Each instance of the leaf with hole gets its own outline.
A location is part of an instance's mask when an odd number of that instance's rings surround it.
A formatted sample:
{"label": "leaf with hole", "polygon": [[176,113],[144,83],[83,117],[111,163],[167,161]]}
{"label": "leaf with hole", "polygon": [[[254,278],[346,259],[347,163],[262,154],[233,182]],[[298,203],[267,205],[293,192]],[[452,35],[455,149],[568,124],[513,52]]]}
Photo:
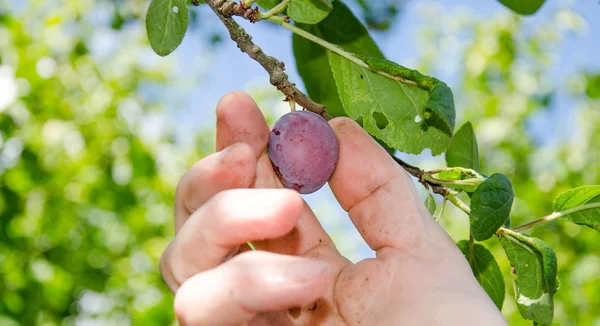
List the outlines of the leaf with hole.
{"label": "leaf with hole", "polygon": [[425,122],[428,126],[432,126],[445,131],[452,135],[455,123],[455,113],[453,93],[449,87],[444,83],[435,78],[421,74],[419,71],[405,67],[394,62],[383,59],[376,58],[372,58],[365,56],[357,55],[358,58],[368,65],[369,69],[383,76],[397,81],[401,83],[422,89],[428,91],[428,96],[427,101],[422,109]]}
{"label": "leaf with hole", "polygon": [[558,288],[556,256],[553,249],[546,243],[539,239],[506,229],[502,229],[500,233],[500,243],[514,269],[516,276],[514,283],[515,295],[519,311],[523,317],[541,325],[550,325],[553,319],[554,309],[553,296]]}
{"label": "leaf with hole", "polygon": [[529,15],[533,14],[539,10],[541,6],[545,3],[545,0],[497,0],[501,3],[515,12],[522,15]]}
{"label": "leaf with hole", "polygon": [[562,212],[562,218],[576,224],[588,226],[600,232],[600,185],[590,185],[576,188],[567,191],[558,196],[554,202],[554,212]]}
{"label": "leaf with hole", "polygon": [[[502,308],[505,297],[505,287],[504,278],[494,256],[492,254],[485,246],[475,243],[473,247],[473,255],[470,263],[474,276],[499,309],[501,310]],[[469,242],[466,240],[462,240],[457,245],[468,260],[469,257]]]}
{"label": "leaf with hole", "polygon": [[166,56],[176,49],[182,41],[186,32],[188,25],[188,11],[185,0],[152,0],[149,6],[146,17],[146,28],[149,41],[154,52],[161,56]]}
{"label": "leaf with hole", "polygon": [[477,187],[471,198],[470,232],[475,240],[482,241],[489,238],[506,222],[509,217],[514,197],[514,192],[509,178],[502,174],[495,173],[489,177]]}
{"label": "leaf with hole", "polygon": [[[419,154],[426,148],[430,148],[433,155],[438,155],[447,149],[450,144],[452,134],[447,131],[446,124],[435,115],[428,116],[425,106],[430,98],[427,90],[400,82],[394,79],[382,76],[337,54],[329,53],[330,63],[343,106],[348,116],[356,120],[362,119],[364,129],[374,136],[384,141],[387,145],[400,151],[412,154]],[[379,115],[386,118],[388,124],[384,127],[377,125],[376,119]]]}
{"label": "leaf with hole", "polygon": [[287,8],[287,14],[290,18],[296,22],[308,24],[315,24],[321,21],[326,18],[333,8],[330,0],[291,0]]}
{"label": "leaf with hole", "polygon": [[479,170],[479,160],[478,147],[475,134],[471,123],[467,121],[455,134],[452,143],[445,154],[446,162],[449,167],[461,167],[475,170]]}
{"label": "leaf with hole", "polygon": [[428,192],[427,197],[424,203],[430,214],[434,214],[436,210],[436,203],[435,199],[430,192],[429,194]]}

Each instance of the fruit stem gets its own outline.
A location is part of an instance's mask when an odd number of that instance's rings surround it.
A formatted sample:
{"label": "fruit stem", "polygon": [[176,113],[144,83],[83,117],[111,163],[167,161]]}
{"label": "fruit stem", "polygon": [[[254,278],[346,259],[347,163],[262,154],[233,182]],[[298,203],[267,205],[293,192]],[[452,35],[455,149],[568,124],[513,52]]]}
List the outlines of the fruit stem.
{"label": "fruit stem", "polygon": [[253,246],[252,242],[248,241],[246,242],[249,247],[252,249],[250,250],[256,251],[256,249],[254,245]]}
{"label": "fruit stem", "polygon": [[379,70],[374,70],[364,61],[352,53],[345,51],[340,47],[324,40],[289,23],[282,17],[273,16],[266,19],[272,22],[276,23],[298,35],[307,39],[327,49],[364,68],[382,76],[395,80],[402,83],[413,85],[417,85],[416,82],[397,76],[395,76]]}

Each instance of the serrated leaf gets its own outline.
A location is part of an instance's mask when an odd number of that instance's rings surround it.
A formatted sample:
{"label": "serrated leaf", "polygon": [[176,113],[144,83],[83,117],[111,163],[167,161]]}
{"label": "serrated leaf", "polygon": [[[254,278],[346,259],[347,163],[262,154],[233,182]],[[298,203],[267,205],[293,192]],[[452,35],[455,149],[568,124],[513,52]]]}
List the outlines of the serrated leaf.
{"label": "serrated leaf", "polygon": [[424,203],[429,212],[433,215],[435,213],[436,209],[436,203],[435,199],[430,192],[428,195]]}
{"label": "serrated leaf", "polygon": [[[311,98],[317,102],[325,105],[329,114],[335,117],[340,116],[347,116],[343,108],[327,56],[328,50],[300,36],[293,34],[293,48],[297,69]],[[296,26],[331,43],[338,45],[346,51],[377,58],[383,58],[383,54],[370,36],[367,30],[347,6],[340,1],[334,1],[332,10],[327,18],[315,25],[296,24]]]}
{"label": "serrated leaf", "polygon": [[501,3],[515,12],[522,15],[529,15],[533,14],[538,11],[543,4],[544,4],[545,0],[499,0],[500,4]]}
{"label": "serrated leaf", "polygon": [[516,276],[514,283],[515,295],[519,311],[523,317],[541,325],[548,325],[552,323],[554,312],[553,297],[558,287],[556,257],[552,248],[542,240],[509,230],[504,228],[500,234],[500,243],[507,255],[510,262],[514,269]]}
{"label": "serrated leaf", "polygon": [[475,240],[482,241],[489,238],[506,222],[509,217],[514,197],[514,192],[509,178],[502,174],[495,173],[489,177],[477,187],[471,198],[471,205],[470,230],[471,234]]}
{"label": "serrated leaf", "polygon": [[146,17],[146,28],[149,41],[154,52],[161,56],[166,56],[176,49],[182,41],[188,26],[188,10],[185,0],[152,0],[149,6]]}
{"label": "serrated leaf", "polygon": [[357,55],[358,58],[368,65],[369,69],[387,78],[394,79],[400,83],[412,87],[417,87],[428,92],[427,101],[421,109],[424,123],[428,126],[432,126],[438,129],[446,131],[449,135],[453,134],[455,122],[455,113],[453,93],[449,87],[444,83],[435,78],[421,74],[419,71],[405,67],[394,62],[383,59],[376,58],[372,58],[365,56]]}
{"label": "serrated leaf", "polygon": [[475,134],[471,123],[467,121],[455,134],[451,144],[445,155],[446,160],[448,167],[462,167],[477,170],[479,169],[479,160],[478,147]]}
{"label": "serrated leaf", "polygon": [[257,3],[259,6],[267,10],[269,10],[273,8],[281,2],[281,0],[258,0]]}
{"label": "serrated leaf", "polygon": [[600,185],[592,185],[588,186],[584,186],[572,189],[565,192],[558,196],[554,202],[554,212],[561,212],[561,218],[580,225],[584,225],[594,229],[600,232]]}
{"label": "serrated leaf", "polygon": [[315,24],[325,19],[332,9],[332,4],[330,0],[291,0],[287,8],[287,15],[293,20],[300,23],[311,24]]}
{"label": "serrated leaf", "polygon": [[[362,118],[364,129],[372,135],[382,140],[391,147],[410,154],[419,154],[426,148],[430,148],[433,155],[441,154],[450,145],[451,135],[426,121],[423,108],[429,97],[428,92],[417,87],[407,85],[396,80],[379,75],[336,54],[330,53],[329,58],[330,63],[343,106],[348,116],[356,120]],[[385,117],[388,122],[384,128],[377,126],[376,121],[377,116]]]}
{"label": "serrated leaf", "polygon": [[[497,306],[501,311],[505,297],[505,287],[504,278],[494,256],[492,254],[485,246],[475,243],[474,246],[473,258],[470,264],[475,277],[479,283]],[[468,260],[469,254],[469,242],[466,240],[462,240],[457,245]]]}

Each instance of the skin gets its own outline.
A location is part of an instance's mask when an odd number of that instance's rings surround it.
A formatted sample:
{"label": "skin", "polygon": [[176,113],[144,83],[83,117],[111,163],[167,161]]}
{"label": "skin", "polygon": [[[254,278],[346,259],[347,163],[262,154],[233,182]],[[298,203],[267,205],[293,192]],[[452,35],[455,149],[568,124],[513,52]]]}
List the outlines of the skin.
{"label": "skin", "polygon": [[[507,325],[502,315],[478,283],[460,250],[426,210],[410,178],[369,135],[352,120],[338,117],[330,121],[339,143],[339,162],[329,184],[336,198],[366,242],[376,253],[376,257],[354,264],[340,254],[310,208],[295,191],[284,189],[274,172],[266,152],[270,129],[255,102],[246,94],[236,91],[226,95],[217,105],[217,152],[197,162],[182,178],[177,188],[175,223],[175,238],[162,255],[160,267],[163,278],[175,295],[174,309],[180,325]],[[252,240],[259,251],[253,252],[244,243]]]}

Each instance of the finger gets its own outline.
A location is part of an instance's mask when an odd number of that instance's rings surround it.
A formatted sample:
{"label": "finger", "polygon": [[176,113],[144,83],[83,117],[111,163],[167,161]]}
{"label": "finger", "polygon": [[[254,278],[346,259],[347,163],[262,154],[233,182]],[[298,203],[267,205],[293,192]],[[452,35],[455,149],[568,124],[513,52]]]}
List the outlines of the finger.
{"label": "finger", "polygon": [[303,206],[303,201],[295,191],[284,189],[236,189],[221,192],[213,197],[186,221],[174,240],[165,251],[161,263],[161,271],[169,287],[174,290],[191,276],[213,267],[223,262],[233,249],[247,241],[260,240],[281,237],[290,232],[299,219]]}
{"label": "finger", "polygon": [[217,114],[217,150],[220,150],[235,143],[241,142],[250,145],[254,150],[257,157],[265,151],[269,138],[270,130],[261,111],[253,99],[245,93],[240,91],[233,91],[224,96],[217,105],[216,116]]}
{"label": "finger", "polygon": [[365,240],[374,251],[384,247],[390,247],[409,250],[422,244],[429,222],[433,223],[431,217],[427,212],[409,176],[390,156],[384,149],[355,122],[347,118],[337,118],[330,121],[338,139],[339,145],[339,158],[337,166],[330,180],[330,186],[334,194],[341,205],[349,214],[352,221]]}
{"label": "finger", "polygon": [[257,251],[245,253],[234,258],[219,267],[195,276],[184,283],[177,293],[174,301],[175,313],[182,326],[195,325],[241,325],[251,320],[257,313],[279,311],[310,304],[325,295],[326,291],[332,287],[333,276],[328,265],[321,261]]}
{"label": "finger", "polygon": [[244,143],[237,143],[226,148],[221,151],[208,156],[194,164],[184,175],[177,186],[175,212],[175,232],[176,234],[189,216],[211,197],[220,191],[237,188],[245,188],[250,186],[254,180],[256,173],[256,158],[253,149],[248,145]]}
{"label": "finger", "polygon": [[[266,148],[269,138],[270,130],[261,111],[251,97],[242,92],[234,91],[223,97],[217,106],[217,148],[223,148],[237,142],[247,144],[253,148],[258,158],[255,182],[251,185],[256,188],[284,188],[273,170]],[[305,204],[300,220],[291,233],[280,239],[271,240],[255,244],[258,248],[281,253],[302,255],[322,246],[335,250],[331,240],[309,207]]]}

